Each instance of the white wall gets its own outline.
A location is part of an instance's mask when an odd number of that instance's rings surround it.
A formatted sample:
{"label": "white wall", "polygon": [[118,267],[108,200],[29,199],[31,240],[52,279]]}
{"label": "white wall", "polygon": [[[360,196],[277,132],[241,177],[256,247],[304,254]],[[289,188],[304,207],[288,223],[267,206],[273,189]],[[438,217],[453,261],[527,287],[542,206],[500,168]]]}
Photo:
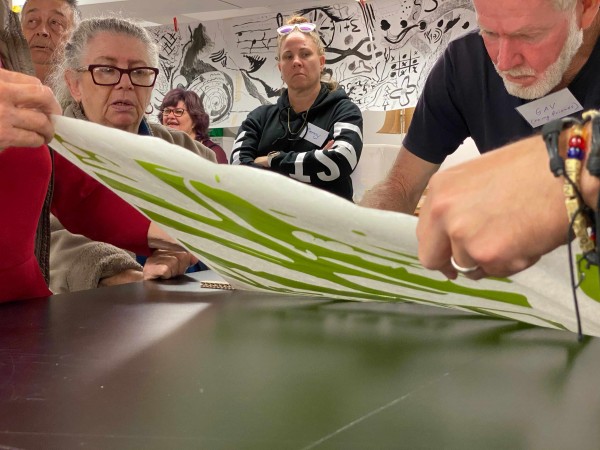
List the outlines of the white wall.
{"label": "white wall", "polygon": [[[381,111],[364,111],[363,114],[364,123],[363,128],[364,145],[373,144],[379,145],[384,144],[400,147],[404,136],[399,134],[380,134],[376,132],[383,126],[385,116],[385,112]],[[442,166],[442,169],[467,160],[479,155],[475,145],[472,139],[468,138],[457,150],[456,152],[448,157]]]}
{"label": "white wall", "polygon": [[[363,139],[364,145],[362,155],[358,165],[352,177],[354,185],[355,194],[354,201],[359,202],[364,192],[383,179],[394,162],[404,136],[400,134],[381,134],[377,133],[384,123],[385,112],[367,111],[362,113],[364,121],[363,130]],[[440,171],[479,155],[474,142],[469,137],[442,165]]]}

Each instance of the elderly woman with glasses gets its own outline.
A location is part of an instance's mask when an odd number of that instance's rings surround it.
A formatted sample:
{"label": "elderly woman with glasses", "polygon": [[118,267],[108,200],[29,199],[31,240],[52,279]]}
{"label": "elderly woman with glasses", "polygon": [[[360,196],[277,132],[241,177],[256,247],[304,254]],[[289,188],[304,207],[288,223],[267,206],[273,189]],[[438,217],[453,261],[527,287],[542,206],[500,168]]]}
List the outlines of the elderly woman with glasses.
{"label": "elderly woman with glasses", "polygon": [[206,158],[214,160],[214,154],[203,146],[196,143],[183,133],[172,131],[161,125],[148,123],[143,117],[150,107],[151,95],[158,72],[158,48],[146,30],[133,22],[125,19],[117,18],[95,18],[82,21],[72,35],[65,48],[63,61],[53,74],[52,83],[55,94],[65,109],[64,115],[82,119],[137,134],[152,135],[183,146]]}
{"label": "elderly woman with glasses", "polygon": [[218,163],[223,164],[228,164],[227,157],[223,149],[209,138],[208,134],[209,120],[209,116],[205,111],[202,103],[202,99],[193,91],[176,88],[168,92],[164,97],[157,117],[160,123],[170,128],[185,132],[194,139],[200,142],[215,153]]}
{"label": "elderly woman with glasses", "polygon": [[[211,161],[215,161],[214,153],[182,132],[169,129],[159,124],[149,124],[143,116],[150,106],[151,94],[158,72],[158,48],[146,30],[133,22],[122,18],[95,18],[82,21],[73,33],[65,47],[63,63],[55,70],[51,81],[57,98],[63,107],[65,116],[86,120],[140,135],[151,135],[181,146]],[[50,259],[50,287],[55,292],[73,291],[105,285],[125,283],[142,279],[141,267],[132,255],[120,249],[70,234],[57,221],[53,219]]]}
{"label": "elderly woman with glasses", "polygon": [[[120,245],[141,253],[150,254],[157,245],[170,244],[170,239],[145,217],[111,191],[87,175],[47,146],[55,133],[50,114],[61,114],[61,109],[52,92],[37,79],[29,75],[34,73],[27,42],[22,34],[18,18],[9,8],[7,2],[0,2],[0,106],[5,118],[0,123],[0,202],[2,209],[0,216],[0,246],[2,253],[0,264],[0,302],[48,296],[48,264],[50,233],[49,226],[49,212],[50,208],[73,231]],[[182,273],[190,261],[190,254],[170,252],[170,257],[181,256],[176,266],[165,264],[164,251],[157,255],[155,250],[153,256],[164,270],[161,278]]]}
{"label": "elderly woman with glasses", "polygon": [[231,163],[258,167],[277,172],[338,195],[351,201],[353,197],[353,188],[350,176],[356,167],[362,151],[362,116],[359,109],[333,81],[325,82],[321,80],[325,65],[324,47],[314,24],[308,22],[304,17],[294,16],[278,29],[278,65],[282,79],[287,86],[275,105],[263,105],[251,112],[239,129],[231,157]]}

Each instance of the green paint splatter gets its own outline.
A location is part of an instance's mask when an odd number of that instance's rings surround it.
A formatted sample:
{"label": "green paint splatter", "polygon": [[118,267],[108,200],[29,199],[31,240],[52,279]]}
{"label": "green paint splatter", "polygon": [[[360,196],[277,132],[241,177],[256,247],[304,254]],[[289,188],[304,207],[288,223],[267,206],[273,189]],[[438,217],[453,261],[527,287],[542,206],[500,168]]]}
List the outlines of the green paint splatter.
{"label": "green paint splatter", "polygon": [[[442,281],[413,273],[411,269],[421,268],[414,255],[383,256],[377,251],[370,251],[291,224],[228,191],[215,188],[194,180],[188,182],[197,192],[191,191],[187,186],[183,177],[165,167],[142,161],[136,161],[148,172],[199,205],[199,210],[206,209],[210,214],[202,215],[171,204],[153,195],[139,190],[107,176],[102,176],[103,180],[113,188],[127,193],[205,225],[219,229],[228,234],[253,243],[252,247],[184,224],[176,220],[149,210],[143,210],[152,220],[184,233],[207,239],[245,254],[285,268],[291,272],[303,274],[341,286],[337,289],[313,285],[307,286],[304,282],[280,277],[272,273],[241,266],[232,261],[225,261],[198,248],[192,249],[209,263],[213,262],[220,266],[234,268],[272,282],[268,285],[255,282],[255,287],[268,290],[282,291],[272,285],[282,284],[286,290],[307,291],[352,298],[358,297],[389,301],[393,299],[430,302],[418,296],[418,292],[441,295],[458,294],[526,307],[530,306],[525,296],[515,293],[465,287],[446,280]],[[351,281],[350,277],[368,279],[398,288],[412,294],[395,294]],[[298,238],[299,234],[310,237],[312,242]],[[222,209],[217,209],[214,204],[220,205]],[[340,246],[344,251],[334,250]],[[269,250],[258,250],[256,246]]]}

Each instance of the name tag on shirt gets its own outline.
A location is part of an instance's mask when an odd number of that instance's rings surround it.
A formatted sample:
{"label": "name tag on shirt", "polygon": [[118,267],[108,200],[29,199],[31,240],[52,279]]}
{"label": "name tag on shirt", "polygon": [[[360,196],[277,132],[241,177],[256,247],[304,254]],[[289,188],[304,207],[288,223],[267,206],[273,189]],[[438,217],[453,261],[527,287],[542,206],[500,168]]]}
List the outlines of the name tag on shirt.
{"label": "name tag on shirt", "polygon": [[320,148],[322,147],[329,134],[329,132],[311,123],[308,123],[306,130],[303,136],[304,139],[316,145]]}
{"label": "name tag on shirt", "polygon": [[515,109],[525,118],[532,128],[536,128],[554,120],[562,118],[573,114],[584,109],[582,106],[569,90],[570,89],[566,88],[518,107]]}

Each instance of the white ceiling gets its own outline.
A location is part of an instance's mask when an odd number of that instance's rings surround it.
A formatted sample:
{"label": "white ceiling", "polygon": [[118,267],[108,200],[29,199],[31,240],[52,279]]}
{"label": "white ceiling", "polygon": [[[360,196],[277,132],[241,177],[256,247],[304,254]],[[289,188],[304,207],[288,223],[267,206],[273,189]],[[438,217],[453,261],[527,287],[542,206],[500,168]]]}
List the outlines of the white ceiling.
{"label": "white ceiling", "polygon": [[[193,22],[216,20],[241,16],[276,12],[331,4],[331,0],[310,0],[306,1],[298,0],[78,0],[84,18],[110,13],[117,13],[124,16],[141,20],[148,26],[155,24],[173,24],[173,18],[177,16],[177,22],[181,24]],[[342,0],[337,3],[344,3],[352,0]]]}

